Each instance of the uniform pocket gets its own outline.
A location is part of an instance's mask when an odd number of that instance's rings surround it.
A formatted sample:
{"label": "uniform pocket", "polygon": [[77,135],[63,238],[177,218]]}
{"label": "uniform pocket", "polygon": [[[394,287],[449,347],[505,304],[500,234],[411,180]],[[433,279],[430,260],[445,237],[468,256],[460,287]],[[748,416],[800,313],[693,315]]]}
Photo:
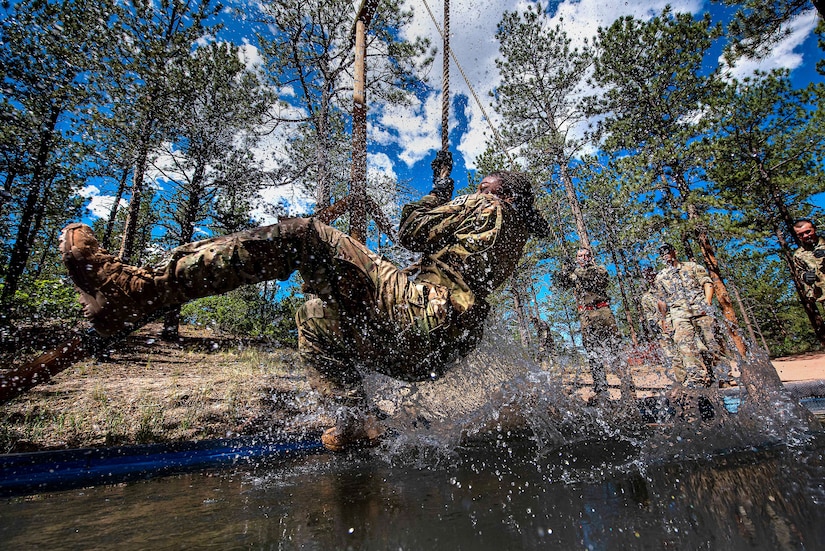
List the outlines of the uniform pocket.
{"label": "uniform pocket", "polygon": [[408,286],[405,298],[411,320],[416,327],[427,334],[446,324],[450,317],[451,307],[449,290],[445,287],[439,285],[425,284],[413,284]]}

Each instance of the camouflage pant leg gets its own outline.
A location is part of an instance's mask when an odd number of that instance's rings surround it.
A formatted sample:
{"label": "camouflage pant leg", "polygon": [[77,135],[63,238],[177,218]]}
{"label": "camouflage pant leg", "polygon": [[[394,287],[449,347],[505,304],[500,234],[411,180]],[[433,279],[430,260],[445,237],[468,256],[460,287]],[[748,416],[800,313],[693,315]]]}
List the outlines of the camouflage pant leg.
{"label": "camouflage pant leg", "polygon": [[672,338],[677,352],[680,357],[682,365],[682,370],[674,369],[677,381],[690,388],[710,386],[712,377],[701,355],[697,341],[699,337],[698,328],[694,324],[691,317],[674,317],[672,321],[674,330]]}
{"label": "camouflage pant leg", "polygon": [[609,308],[601,308],[596,310],[582,311],[580,315],[582,338],[582,343],[587,353],[589,366],[594,382],[594,392],[598,393],[606,391],[608,387],[605,368],[605,363],[618,359],[619,337],[618,328],[614,317]]}
{"label": "camouflage pant leg", "polygon": [[191,243],[172,250],[166,262],[154,269],[154,283],[158,290],[159,306],[180,304],[189,300],[224,293],[244,285],[273,279],[286,280],[307,258],[307,238],[310,220],[297,218],[285,220],[277,224]]}
{"label": "camouflage pant leg", "polygon": [[311,387],[326,398],[330,398],[352,405],[361,404],[365,398],[362,385],[362,379],[356,365],[348,359],[347,342],[341,328],[339,315],[337,309],[317,298],[306,301],[295,313],[298,330],[298,347]]}
{"label": "camouflage pant leg", "polygon": [[659,345],[662,352],[662,357],[673,372],[674,378],[678,381],[683,382],[686,375],[682,360],[676,348],[675,344],[671,335],[662,335],[658,340]]}
{"label": "camouflage pant leg", "polygon": [[723,350],[722,346],[719,340],[718,324],[712,316],[708,315],[705,315],[694,318],[694,323],[697,327],[700,338],[705,349],[703,352],[707,358],[707,363],[712,376],[722,381],[728,381],[730,378],[731,365]]}

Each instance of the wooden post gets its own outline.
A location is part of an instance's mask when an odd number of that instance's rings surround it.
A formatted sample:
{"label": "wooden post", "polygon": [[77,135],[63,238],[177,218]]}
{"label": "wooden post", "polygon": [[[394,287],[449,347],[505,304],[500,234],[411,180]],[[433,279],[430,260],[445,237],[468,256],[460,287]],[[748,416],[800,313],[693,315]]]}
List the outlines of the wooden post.
{"label": "wooden post", "polygon": [[378,0],[362,0],[357,15],[354,29],[355,49],[355,56],[353,98],[354,102],[353,109],[352,133],[353,137],[350,194],[352,198],[350,214],[350,236],[363,243],[366,241],[367,221],[366,205],[367,201],[366,186],[366,128],[367,124],[366,85],[366,31],[377,6]]}

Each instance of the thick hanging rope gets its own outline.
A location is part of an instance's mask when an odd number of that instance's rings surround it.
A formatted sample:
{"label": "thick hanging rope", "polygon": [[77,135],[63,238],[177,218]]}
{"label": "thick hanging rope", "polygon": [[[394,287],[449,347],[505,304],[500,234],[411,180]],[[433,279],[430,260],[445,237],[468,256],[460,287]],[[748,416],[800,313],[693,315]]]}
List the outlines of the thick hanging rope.
{"label": "thick hanging rope", "polygon": [[449,122],[450,91],[449,86],[449,54],[450,50],[449,41],[450,29],[449,4],[449,0],[444,0],[444,8],[443,18],[444,22],[443,45],[443,60],[442,83],[442,128],[441,132],[442,142],[442,151],[446,152],[449,151],[449,130],[448,126]]}
{"label": "thick hanging rope", "polygon": [[[505,146],[497,130],[493,125],[482,103],[476,93],[460,63],[449,45],[449,37],[448,33],[449,19],[447,14],[448,8],[448,0],[445,0],[445,28],[447,32],[442,31],[440,26],[429,6],[426,0],[422,1],[438,32],[443,39],[445,58],[444,81],[442,85],[446,87],[446,92],[442,95],[446,97],[448,114],[449,75],[448,70],[447,53],[456,65],[477,105],[481,111],[489,127],[500,150],[504,153],[508,160],[511,169],[515,170],[516,166],[514,160]],[[442,104],[442,147],[446,148],[445,135],[447,126],[445,115],[444,98]]]}

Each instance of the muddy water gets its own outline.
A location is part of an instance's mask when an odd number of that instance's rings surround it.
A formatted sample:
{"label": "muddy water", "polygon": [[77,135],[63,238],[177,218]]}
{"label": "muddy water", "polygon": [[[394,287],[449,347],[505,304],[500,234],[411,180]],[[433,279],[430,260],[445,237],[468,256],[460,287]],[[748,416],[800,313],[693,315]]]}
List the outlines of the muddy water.
{"label": "muddy water", "polygon": [[636,400],[618,399],[589,408],[559,384],[557,377],[534,366],[505,347],[483,350],[445,379],[422,385],[400,385],[380,379],[372,385],[378,406],[391,414],[387,421],[394,434],[379,449],[347,455],[321,454],[230,469],[8,499],[0,501],[0,540],[3,549],[472,549],[825,549],[825,435],[814,420],[772,378],[764,357],[742,362],[742,385],[736,394],[736,413],[729,413],[718,395],[713,419],[684,421],[672,416],[654,427],[640,416]]}
{"label": "muddy water", "polygon": [[166,477],[143,482],[8,499],[0,504],[0,539],[5,549],[401,549],[748,549],[825,549],[825,457],[821,437],[796,450],[782,446],[760,451],[732,452],[655,465],[623,462],[633,451],[620,446],[538,451],[531,441],[496,438],[448,458],[387,456],[378,451],[348,456],[318,455],[249,469]]}

